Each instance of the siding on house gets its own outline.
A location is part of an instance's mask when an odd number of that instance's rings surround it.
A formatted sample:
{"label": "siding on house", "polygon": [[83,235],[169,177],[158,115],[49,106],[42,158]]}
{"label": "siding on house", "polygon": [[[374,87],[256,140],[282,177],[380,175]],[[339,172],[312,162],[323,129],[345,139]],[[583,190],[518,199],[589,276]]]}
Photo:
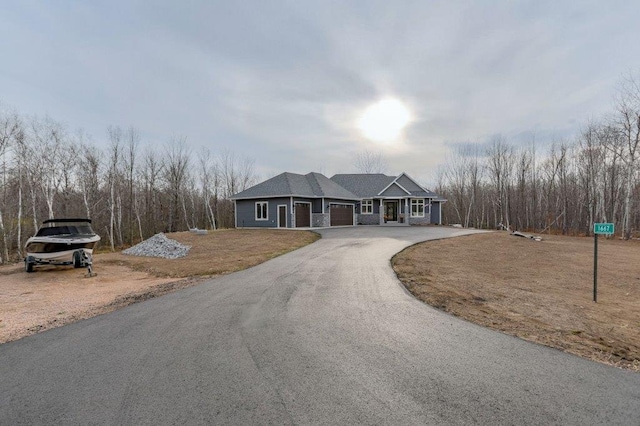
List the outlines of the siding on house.
{"label": "siding on house", "polygon": [[441,202],[433,202],[431,206],[431,223],[434,224],[440,224],[440,220]]}
{"label": "siding on house", "polygon": [[423,189],[409,178],[405,175],[401,175],[396,181],[396,182],[409,192],[418,191],[423,191]]}
{"label": "siding on house", "polygon": [[381,196],[388,197],[403,197],[408,195],[406,191],[405,191],[396,184],[394,183],[382,193],[381,192]]}
{"label": "siding on house", "polygon": [[[291,218],[290,197],[283,197],[281,198],[272,198],[245,200],[236,200],[236,207],[237,227],[277,227],[278,223],[278,205],[287,204],[287,227],[291,227]],[[268,220],[256,220],[255,217],[256,202],[268,202]]]}

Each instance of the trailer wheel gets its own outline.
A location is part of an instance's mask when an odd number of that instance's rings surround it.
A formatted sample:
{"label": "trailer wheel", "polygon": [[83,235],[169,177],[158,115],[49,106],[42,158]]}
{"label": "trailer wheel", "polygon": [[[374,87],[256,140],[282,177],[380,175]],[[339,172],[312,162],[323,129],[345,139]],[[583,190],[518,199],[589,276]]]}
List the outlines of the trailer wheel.
{"label": "trailer wheel", "polygon": [[33,257],[31,256],[27,256],[25,259],[25,270],[27,273],[31,273],[34,272],[34,265],[35,261]]}
{"label": "trailer wheel", "polygon": [[73,255],[73,264],[74,268],[80,268],[84,267],[83,257],[83,253],[80,251],[75,251]]}

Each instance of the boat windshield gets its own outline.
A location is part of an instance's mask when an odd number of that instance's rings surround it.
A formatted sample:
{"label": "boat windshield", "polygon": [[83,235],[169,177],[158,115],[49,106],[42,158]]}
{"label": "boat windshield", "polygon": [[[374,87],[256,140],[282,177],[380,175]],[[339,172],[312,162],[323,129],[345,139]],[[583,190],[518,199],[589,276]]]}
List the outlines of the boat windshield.
{"label": "boat windshield", "polygon": [[88,224],[68,224],[70,225],[44,227],[40,228],[36,235],[39,236],[70,235],[91,235],[95,234],[90,225]]}

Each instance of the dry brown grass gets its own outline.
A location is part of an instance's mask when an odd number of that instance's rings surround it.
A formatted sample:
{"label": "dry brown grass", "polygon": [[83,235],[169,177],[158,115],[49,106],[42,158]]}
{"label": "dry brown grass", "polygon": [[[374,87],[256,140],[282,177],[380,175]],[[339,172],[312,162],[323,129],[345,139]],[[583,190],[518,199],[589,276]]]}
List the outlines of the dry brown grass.
{"label": "dry brown grass", "polygon": [[599,239],[598,303],[593,303],[593,238],[577,237],[545,236],[541,243],[500,232],[424,243],[410,247],[394,257],[393,265],[399,278],[414,295],[429,304],[476,323],[529,340],[612,365],[640,371],[640,242]]}
{"label": "dry brown grass", "polygon": [[121,253],[110,253],[101,255],[99,259],[101,263],[125,265],[137,271],[143,271],[159,277],[186,278],[184,277],[222,275],[248,268],[316,241],[320,235],[309,231],[281,230],[220,230],[201,235],[189,232],[172,233],[167,236],[191,247],[187,257],[176,259],[166,259],[147,257],[126,256]]}

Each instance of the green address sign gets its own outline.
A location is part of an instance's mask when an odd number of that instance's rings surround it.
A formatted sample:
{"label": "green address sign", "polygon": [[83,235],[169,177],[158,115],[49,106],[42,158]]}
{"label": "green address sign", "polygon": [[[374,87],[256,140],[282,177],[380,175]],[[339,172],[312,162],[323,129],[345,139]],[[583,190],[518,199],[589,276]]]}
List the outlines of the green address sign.
{"label": "green address sign", "polygon": [[614,223],[595,223],[594,226],[594,233],[597,234],[614,234]]}

